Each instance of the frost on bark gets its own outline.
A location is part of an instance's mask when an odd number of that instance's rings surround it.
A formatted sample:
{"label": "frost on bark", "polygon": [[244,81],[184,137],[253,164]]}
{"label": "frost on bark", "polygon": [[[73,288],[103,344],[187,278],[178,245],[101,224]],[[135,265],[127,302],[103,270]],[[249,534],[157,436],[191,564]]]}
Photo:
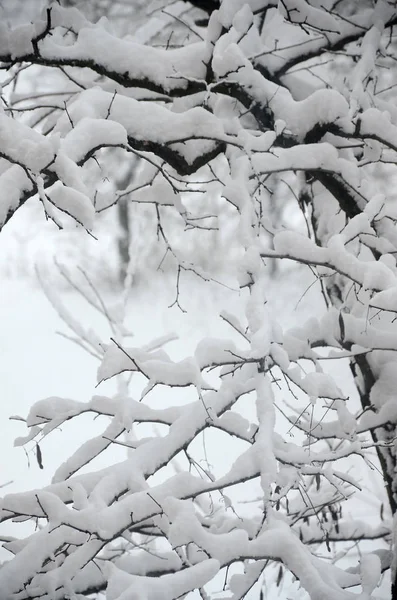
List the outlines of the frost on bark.
{"label": "frost on bark", "polygon": [[[113,339],[101,340],[70,317],[49,288],[46,293],[85,346],[99,358],[98,382],[126,372],[143,382],[141,397],[96,395],[84,403],[58,397],[34,403],[27,419],[28,433],[18,444],[34,444],[64,422],[87,412],[108,417],[103,434],[88,440],[55,472],[52,483],[43,489],[7,495],[1,500],[0,520],[31,520],[39,525],[30,536],[9,540],[4,545],[14,556],[0,568],[0,593],[6,600],[79,598],[106,590],[108,600],[178,598],[196,589],[201,597],[244,598],[273,564],[280,564],[279,580],[290,571],[313,600],[369,599],[384,571],[391,570],[392,597],[397,598],[393,519],[396,509],[397,268],[397,202],[394,183],[397,146],[397,108],[394,100],[397,9],[394,2],[324,2],[257,0],[219,2],[176,2],[172,18],[189,29],[189,44],[143,44],[141,29],[133,37],[117,38],[102,20],[93,25],[77,9],[51,5],[39,21],[9,29],[0,22],[0,58],[4,80],[0,120],[0,223],[4,227],[29,198],[36,197],[46,216],[61,228],[70,220],[90,232],[97,215],[123,198],[152,209],[158,243],[176,271],[176,304],[184,309],[179,283],[187,273],[216,286],[215,262],[223,268],[225,284],[239,291],[245,310],[220,315],[231,331],[229,339],[202,339],[194,354],[176,362],[165,349],[167,339],[154,340],[141,349],[124,342],[125,331],[115,319]],[[268,270],[273,261],[298,263],[311,270],[323,298],[321,314],[293,329],[281,329],[267,308]],[[344,515],[344,503],[361,487],[355,473],[346,468],[346,458],[357,457],[371,465],[375,448],[386,489],[379,521],[370,525]],[[241,452],[225,473],[195,460],[195,443],[207,432],[217,432],[221,439],[240,443]],[[60,76],[57,93],[22,99],[11,92],[17,78],[29,68],[55,70]],[[120,190],[117,164],[107,174],[116,184],[104,188],[95,166],[106,162],[114,149],[143,165],[133,182]],[[380,539],[374,552],[363,554],[360,563],[345,567],[317,555],[346,548],[347,543]],[[86,467],[99,454],[120,441],[131,448],[125,461],[92,473]],[[214,233],[228,242],[222,257],[189,252],[189,235],[205,240]],[[293,218],[273,219],[272,197],[275,178],[283,177]],[[157,389],[187,389],[186,402],[153,409],[147,399]],[[337,382],[324,365],[330,360],[350,363],[358,398],[349,396],[349,382]],[[231,498],[234,486],[260,490],[250,512],[241,516]],[[162,435],[124,438],[138,424],[157,424]],[[182,243],[175,244],[165,224],[170,214],[183,229]],[[281,435],[275,424],[279,418],[296,437]],[[157,34],[161,27],[153,16],[149,24]],[[243,408],[250,403],[256,408],[251,418]]]}

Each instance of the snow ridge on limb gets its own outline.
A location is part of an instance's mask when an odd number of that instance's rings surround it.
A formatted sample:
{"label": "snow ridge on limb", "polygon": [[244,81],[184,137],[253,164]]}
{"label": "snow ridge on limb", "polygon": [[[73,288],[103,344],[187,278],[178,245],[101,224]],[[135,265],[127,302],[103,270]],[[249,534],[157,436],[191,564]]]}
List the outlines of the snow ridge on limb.
{"label": "snow ridge on limb", "polygon": [[[347,102],[334,90],[318,90],[299,102],[294,101],[286,87],[262,75],[262,68],[268,71],[267,61],[272,59],[272,49],[266,50],[266,58],[261,58],[260,65],[251,58],[245,43],[235,44],[244,29],[244,20],[233,22],[226,34],[208,43],[195,44],[179,50],[165,50],[140,46],[110,35],[100,22],[94,26],[83,19],[77,11],[64,9],[55,4],[47,13],[47,23],[42,22],[33,27],[29,42],[29,30],[22,26],[12,32],[4,32],[0,59],[7,66],[26,61],[49,66],[100,68],[100,72],[118,85],[117,93],[113,99],[102,96],[102,112],[119,112],[123,118],[134,124],[152,123],[152,136],[149,131],[130,132],[129,142],[136,150],[153,152],[166,161],[181,174],[192,174],[224,151],[225,143],[238,143],[231,138],[227,139],[219,120],[193,113],[173,122],[177,115],[165,115],[160,106],[128,105],[122,90],[129,87],[140,87],[169,96],[185,96],[203,92],[215,98],[216,93],[230,95],[241,102],[263,122],[274,123],[280,119],[292,134],[280,135],[274,145],[297,144],[302,137],[318,129],[323,136],[327,129],[338,128],[338,118],[347,116]],[[116,145],[125,146],[125,140],[114,138],[115,126],[108,125],[108,132],[96,145],[93,139],[80,159],[80,165],[99,148]],[[288,20],[311,27],[311,19],[304,12],[305,2],[288,11]],[[73,29],[76,39],[72,45],[60,34],[63,27]],[[353,118],[349,127],[349,136],[354,138],[361,135]],[[17,207],[39,190],[33,182],[31,192],[20,196]],[[94,103],[91,91],[82,92],[82,98],[97,107],[100,95]],[[261,3],[253,7],[254,14],[269,10],[269,6]],[[223,2],[221,19],[234,10]],[[213,81],[209,81],[205,66],[210,64],[213,55],[212,71]],[[372,13],[368,11],[362,23],[357,24],[362,32]],[[9,206],[2,210],[10,218],[15,210]],[[343,19],[339,21],[339,29],[350,29]],[[286,164],[281,170],[294,169],[290,158]],[[384,14],[386,27],[395,16]],[[27,138],[27,133],[14,131],[13,136]],[[74,128],[73,118],[64,114],[63,121],[68,120]],[[175,139],[175,131],[183,131],[179,139]],[[309,165],[302,164],[298,167],[309,171]],[[311,13],[322,13],[319,9],[310,9]],[[4,147],[7,160],[13,160]],[[211,20],[215,23],[218,17],[215,12]],[[164,122],[169,124],[168,131],[164,131]],[[371,133],[377,139],[379,135],[376,130]],[[87,139],[92,140],[93,127]],[[203,55],[199,53],[197,46],[202,47]],[[158,118],[162,127],[155,127]],[[326,17],[334,21],[337,15]],[[7,45],[13,47],[7,55]],[[101,63],[100,53],[106,64]],[[29,164],[22,163],[29,170]]]}

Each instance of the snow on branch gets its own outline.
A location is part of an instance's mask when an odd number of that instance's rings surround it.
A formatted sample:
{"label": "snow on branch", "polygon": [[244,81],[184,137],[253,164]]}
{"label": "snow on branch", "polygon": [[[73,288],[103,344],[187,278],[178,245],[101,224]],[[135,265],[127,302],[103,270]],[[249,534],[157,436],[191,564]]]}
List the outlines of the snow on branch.
{"label": "snow on branch", "polygon": [[[147,253],[151,236],[160,254],[156,273],[167,264],[175,278],[174,306],[184,311],[184,294],[195,292],[191,282],[230,293],[236,313],[225,306],[220,315],[225,338],[204,337],[193,352],[176,357],[162,346],[174,337],[155,339],[142,347],[131,343],[122,316],[111,314],[87,276],[82,297],[106,319],[111,332],[103,341],[71,313],[43,277],[42,285],[49,300],[80,344],[98,360],[98,384],[115,379],[122,382],[115,396],[95,395],[84,402],[55,396],[34,403],[25,422],[29,431],[14,443],[35,450],[40,468],[45,465],[44,440],[55,430],[84,415],[98,417],[98,431],[85,439],[56,470],[50,483],[42,489],[6,494],[0,500],[0,522],[28,522],[35,527],[18,537],[0,539],[10,555],[0,567],[0,597],[15,600],[80,598],[105,592],[109,600],[177,598],[196,590],[203,598],[216,597],[242,599],[277,565],[279,586],[285,572],[293,573],[313,600],[370,599],[384,570],[391,570],[396,594],[393,517],[397,509],[396,484],[397,288],[397,202],[394,181],[397,158],[397,110],[392,90],[396,57],[393,28],[397,18],[395,4],[382,1],[359,9],[354,3],[260,0],[176,3],[162,28],[161,15],[145,16],[145,26],[124,37],[105,18],[93,23],[78,10],[53,3],[36,22],[12,27],[0,22],[0,66],[3,79],[0,114],[0,228],[31,198],[41,203],[45,216],[60,228],[76,225],[94,234],[97,214],[124,200],[148,211],[153,219],[134,240],[127,278],[130,283],[142,249]],[[297,304],[313,289],[318,301],[295,328],[280,326],[278,306],[292,291],[294,276],[309,284]],[[371,498],[379,513],[369,522],[350,516],[353,499],[366,493],[360,469],[379,469],[386,488],[382,501]],[[335,562],[362,541],[379,540],[379,547],[349,568]],[[125,460],[97,469],[95,459],[110,456],[113,448],[126,450]],[[122,174],[140,159],[133,182]],[[218,440],[215,453],[207,453],[207,438]],[[37,80],[37,91],[29,93],[29,73]],[[78,289],[70,273],[63,271],[67,283]]]}

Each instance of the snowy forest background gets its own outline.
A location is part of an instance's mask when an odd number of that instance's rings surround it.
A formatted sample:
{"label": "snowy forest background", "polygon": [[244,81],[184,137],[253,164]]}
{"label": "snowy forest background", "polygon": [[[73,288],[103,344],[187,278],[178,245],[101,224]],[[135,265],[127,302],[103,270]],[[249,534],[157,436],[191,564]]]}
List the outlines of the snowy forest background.
{"label": "snowy forest background", "polygon": [[193,598],[302,599],[397,598],[395,539],[396,487],[396,412],[397,211],[394,177],[397,147],[395,1],[230,0],[214,1],[66,0],[59,2],[4,0],[0,1],[0,222],[0,359],[2,441],[0,520],[0,600],[101,598],[127,600]]}

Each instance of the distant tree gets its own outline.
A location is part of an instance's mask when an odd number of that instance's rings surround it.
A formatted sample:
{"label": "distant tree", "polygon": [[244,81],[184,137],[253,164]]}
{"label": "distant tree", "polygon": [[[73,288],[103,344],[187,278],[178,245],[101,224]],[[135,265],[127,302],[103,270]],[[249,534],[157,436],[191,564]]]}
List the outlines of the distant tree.
{"label": "distant tree", "polygon": [[[127,371],[142,385],[139,401],[125,390],[113,397],[95,396],[86,403],[53,397],[34,404],[27,419],[29,433],[23,442],[36,445],[40,465],[40,440],[64,422],[87,412],[107,417],[104,433],[87,441],[56,471],[52,483],[44,489],[7,495],[1,500],[0,520],[32,520],[37,529],[29,536],[3,544],[14,556],[0,568],[0,598],[78,598],[106,591],[108,600],[176,599],[194,591],[203,598],[257,598],[262,577],[279,586],[288,571],[295,576],[312,600],[370,599],[384,571],[391,571],[391,598],[397,599],[395,528],[397,505],[396,457],[397,313],[397,201],[394,184],[397,154],[395,2],[273,0],[171,3],[166,9],[194,35],[194,41],[175,47],[171,36],[158,43],[162,15],[156,10],[147,17],[146,32],[156,32],[155,43],[141,42],[140,34],[115,36],[103,19],[92,23],[75,7],[53,4],[44,11],[44,19],[10,28],[0,22],[0,62],[4,74],[0,134],[0,222],[5,226],[28,199],[36,197],[46,217],[62,228],[68,223],[91,232],[96,215],[124,198],[151,211],[153,226],[143,231],[143,240],[157,238],[156,268],[166,263],[175,271],[175,304],[183,310],[183,280],[193,275],[210,286],[221,283],[240,295],[244,311],[219,315],[230,327],[230,339],[203,339],[192,357],[176,362],[162,349],[168,339],[154,340],[142,349],[125,345],[125,330],[92,290],[89,299],[111,323],[114,335],[104,343],[66,314],[56,297],[50,297],[83,345],[100,359],[99,382]],[[322,300],[321,315],[286,331],[277,324],[267,306],[268,293],[277,294],[277,286],[269,287],[269,267],[276,262],[292,261],[310,269]],[[346,507],[363,488],[357,459],[381,472],[385,490],[367,524],[346,514]],[[16,102],[11,90],[18,76],[41,67],[61,74],[59,90]],[[89,473],[90,461],[116,443],[129,447],[126,461]],[[206,434],[215,436],[219,450],[203,464],[196,446]],[[240,452],[225,473],[216,462],[229,443]],[[127,163],[134,165],[138,158],[141,166],[132,183],[121,189]],[[360,563],[335,564],[360,543]],[[251,509],[241,513],[233,497],[237,485]],[[153,409],[149,399],[161,389],[165,405]],[[337,362],[348,375],[340,377],[326,365]],[[171,400],[181,387],[187,389],[184,403]],[[148,435],[147,424],[155,424],[157,433]],[[278,209],[278,192],[282,183],[284,190]]]}

